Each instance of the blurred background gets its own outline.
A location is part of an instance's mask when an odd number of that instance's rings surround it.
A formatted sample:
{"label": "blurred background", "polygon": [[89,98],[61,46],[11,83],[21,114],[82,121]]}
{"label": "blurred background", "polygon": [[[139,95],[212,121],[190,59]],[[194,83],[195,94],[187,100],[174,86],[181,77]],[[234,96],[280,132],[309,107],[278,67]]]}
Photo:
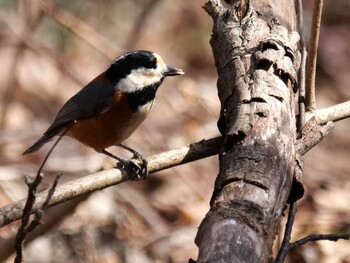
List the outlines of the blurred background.
{"label": "blurred background", "polygon": [[[166,0],[93,1],[89,0],[31,1],[0,0],[0,7],[0,207],[25,197],[27,189],[23,181],[24,175],[34,176],[49,148],[48,144],[39,152],[26,156],[20,156],[47,128],[64,102],[97,75],[106,69],[115,57],[133,49],[147,49],[159,53],[169,65],[181,68],[186,72],[184,76],[166,79],[158,92],[156,102],[148,118],[125,144],[136,149],[148,156],[219,135],[216,125],[220,107],[216,87],[216,71],[209,43],[212,21],[202,8],[204,1]],[[140,262],[187,262],[189,258],[196,258],[198,252],[194,240],[199,224],[208,210],[214,181],[218,171],[217,157],[213,157],[152,175],[145,181],[129,182],[94,193],[83,200],[77,200],[47,211],[41,233],[25,248],[25,262]],[[306,194],[300,202],[293,234],[294,240],[311,233],[350,233],[350,121],[345,120],[337,123],[333,131],[306,156],[304,180]],[[317,105],[322,108],[350,99],[350,1],[337,0],[325,3],[319,51],[317,79]],[[113,161],[65,137],[55,150],[45,167],[44,189],[48,187],[58,172],[63,171],[62,183],[114,165]],[[309,244],[291,254],[288,262],[315,262],[350,263],[350,241],[323,241]],[[0,229],[0,244],[8,244],[8,240],[16,234],[18,221]],[[305,30],[307,35],[313,1],[305,1]],[[0,257],[8,251],[5,245],[0,245]],[[112,149],[116,154],[129,156],[120,149]],[[13,262],[12,256],[5,262]]]}

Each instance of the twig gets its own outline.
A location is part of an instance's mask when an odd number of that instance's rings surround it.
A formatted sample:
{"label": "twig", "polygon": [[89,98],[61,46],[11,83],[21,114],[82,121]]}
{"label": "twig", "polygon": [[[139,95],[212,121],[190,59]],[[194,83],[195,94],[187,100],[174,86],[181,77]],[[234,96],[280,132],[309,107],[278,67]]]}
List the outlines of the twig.
{"label": "twig", "polygon": [[319,39],[320,28],[322,13],[323,0],[316,0],[314,4],[313,16],[310,36],[309,43],[309,49],[306,68],[307,72],[306,79],[306,111],[312,111],[316,110],[315,89],[316,66],[317,60],[317,54]]}
{"label": "twig", "polygon": [[59,179],[61,175],[57,175],[55,180],[51,188],[48,192],[44,201],[40,206],[40,209],[36,209],[34,218],[29,225],[29,222],[31,213],[33,213],[33,207],[36,201],[37,195],[37,189],[41,182],[43,178],[42,170],[50,155],[55,147],[62,138],[64,134],[64,132],[56,141],[44,159],[41,165],[33,182],[29,182],[28,176],[25,180],[28,187],[28,193],[25,203],[22,216],[22,222],[17,232],[15,246],[16,254],[15,263],[21,263],[23,260],[23,243],[28,233],[34,230],[40,223],[43,215],[43,211],[48,207],[50,200],[53,195],[57,185]]}
{"label": "twig", "polygon": [[[56,192],[51,199],[49,206],[52,206],[103,188],[118,184],[129,179],[126,174],[117,169],[110,169],[86,176],[67,183],[56,189]],[[201,141],[196,143],[147,158],[149,165],[149,169],[150,173],[166,169],[178,165],[183,164],[218,154],[222,143],[222,137]],[[315,111],[315,117],[319,124],[324,124],[328,121],[335,121],[350,117],[350,101],[321,110]],[[0,227],[4,226],[22,217],[25,200],[21,200],[0,208]],[[314,141],[320,141],[320,136],[311,136],[307,143],[301,138],[298,143],[298,149],[304,148],[306,149],[300,150],[301,154],[305,154],[311,147],[301,146],[301,144],[314,145]],[[37,195],[37,200],[33,207],[33,211],[37,210],[43,204],[46,192],[42,192]],[[331,129],[330,125],[325,131],[321,130],[321,137],[325,135]],[[308,133],[302,136],[306,137]]]}
{"label": "twig", "polygon": [[331,121],[324,125],[317,122],[316,118],[311,118],[305,125],[301,131],[300,136],[301,134],[301,138],[299,138],[296,144],[296,149],[297,151],[300,155],[304,155],[315,146],[327,135],[328,135],[333,128],[335,123],[331,122]]}
{"label": "twig", "polygon": [[[121,183],[129,179],[128,175],[117,169],[106,170],[80,178],[67,183],[57,188],[55,193],[52,197],[49,206],[52,206],[92,192],[98,190]],[[222,143],[222,137],[219,137],[201,141],[193,144],[156,155],[147,158],[149,166],[150,173],[152,173],[197,160],[218,154]],[[315,112],[315,119],[321,118],[319,124],[323,124],[331,120],[335,121],[350,117],[350,102],[340,104]],[[21,200],[0,208],[0,227],[4,226],[21,218],[25,200]],[[37,194],[37,200],[33,207],[33,211],[37,210],[43,204],[46,191]],[[314,145],[314,141],[320,141],[320,136],[311,136],[307,143],[309,145]],[[313,147],[306,146],[304,150],[299,150],[304,154]],[[325,131],[321,130],[321,138],[331,127],[330,125]],[[298,143],[303,144],[302,137]],[[299,144],[298,149],[303,148]]]}
{"label": "twig", "polygon": [[290,206],[286,227],[282,244],[277,257],[275,263],[283,263],[288,253],[293,250],[300,248],[303,245],[309,242],[314,241],[327,240],[336,242],[340,239],[349,240],[350,238],[350,234],[311,234],[303,238],[292,243],[290,243],[292,229],[295,217],[297,211],[297,207],[296,202],[292,202]]}
{"label": "twig", "polygon": [[307,236],[290,244],[289,245],[289,251],[291,251],[299,248],[303,245],[311,241],[316,241],[325,240],[337,242],[339,239],[348,240],[350,239],[350,234],[311,234]]}
{"label": "twig", "polygon": [[296,0],[296,7],[298,18],[298,29],[300,36],[301,61],[299,72],[299,96],[298,100],[299,108],[298,131],[300,131],[305,124],[305,82],[306,60],[307,56],[306,45],[303,27],[303,10],[302,1],[300,0]]}
{"label": "twig", "polygon": [[[89,195],[81,197],[57,206],[50,209],[45,212],[45,223],[38,228],[28,234],[25,241],[24,246],[27,246],[30,242],[43,235],[53,228],[55,226],[60,223],[63,219],[72,213],[79,204],[89,196]],[[13,244],[15,244],[15,236],[4,239],[0,239],[0,262],[5,262],[5,260],[15,252],[15,248],[14,248]]]}
{"label": "twig", "polygon": [[[49,206],[52,206],[92,192],[98,190],[114,185],[119,184],[130,179],[127,173],[122,170],[115,168],[112,169],[101,171],[66,183],[59,186],[56,190],[50,201]],[[222,137],[219,137],[201,141],[196,143],[156,155],[147,158],[148,164],[149,172],[152,173],[176,166],[211,156],[218,154],[221,148],[222,141]],[[0,227],[1,227],[21,218],[26,199],[21,200],[8,205],[0,209]],[[40,208],[45,201],[47,191],[42,192],[37,194],[35,203],[33,206],[32,212],[34,212]]]}
{"label": "twig", "polygon": [[[320,124],[325,124],[329,121],[338,121],[350,117],[350,101],[347,101],[324,109],[316,110],[315,115],[316,121]],[[312,116],[312,112],[310,115]]]}
{"label": "twig", "polygon": [[291,239],[291,234],[297,209],[297,204],[296,202],[292,202],[290,205],[287,222],[286,224],[284,236],[281,247],[278,253],[275,263],[283,263],[284,260],[287,254],[290,250],[289,249],[289,242]]}
{"label": "twig", "polygon": [[[49,207],[92,192],[101,189],[129,180],[128,175],[117,169],[110,169],[93,174],[71,181],[57,188],[55,193],[51,199]],[[179,165],[218,154],[222,143],[222,137],[201,141],[196,143],[147,158],[149,165],[149,171],[152,173]],[[319,124],[324,124],[328,121],[335,121],[350,117],[350,101],[321,110],[315,111],[315,117]],[[1,227],[21,218],[25,200],[21,200],[0,208],[0,227]],[[315,145],[314,141],[320,141],[320,137],[325,136],[332,126],[328,126],[326,130],[320,129],[320,136],[310,136],[306,143],[301,137],[298,143],[298,148],[303,155]],[[38,193],[36,203],[33,207],[33,211],[37,210],[43,203],[46,192]],[[308,137],[308,133],[305,133],[304,137]],[[302,144],[308,144],[304,146]]]}

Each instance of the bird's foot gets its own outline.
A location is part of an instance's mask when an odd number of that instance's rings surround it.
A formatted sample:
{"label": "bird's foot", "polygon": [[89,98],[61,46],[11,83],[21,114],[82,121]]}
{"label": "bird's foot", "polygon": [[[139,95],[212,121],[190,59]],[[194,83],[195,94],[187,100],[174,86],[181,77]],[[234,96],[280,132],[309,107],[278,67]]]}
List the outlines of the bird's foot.
{"label": "bird's foot", "polygon": [[118,164],[117,162],[117,167],[119,167],[125,170],[133,181],[142,180],[146,178],[148,174],[147,163],[147,162],[143,157],[142,159],[134,156],[133,158],[129,160],[123,159],[119,160]]}
{"label": "bird's foot", "polygon": [[128,147],[124,146],[121,146],[124,148],[128,150],[132,153],[133,153],[133,157],[129,160],[126,159],[118,156],[116,156],[109,152],[104,149],[99,151],[99,152],[104,154],[112,158],[117,160],[118,162],[116,165],[117,167],[122,169],[126,171],[129,175],[132,181],[133,180],[141,180],[146,178],[148,174],[147,161],[141,154],[134,150]]}
{"label": "bird's foot", "polygon": [[137,180],[146,179],[146,178],[148,175],[148,166],[147,168],[148,163],[146,159],[137,151],[127,146],[120,144],[119,146],[127,150],[133,154],[132,158],[129,161],[130,165],[134,168],[131,169],[137,170],[137,178],[132,180]]}

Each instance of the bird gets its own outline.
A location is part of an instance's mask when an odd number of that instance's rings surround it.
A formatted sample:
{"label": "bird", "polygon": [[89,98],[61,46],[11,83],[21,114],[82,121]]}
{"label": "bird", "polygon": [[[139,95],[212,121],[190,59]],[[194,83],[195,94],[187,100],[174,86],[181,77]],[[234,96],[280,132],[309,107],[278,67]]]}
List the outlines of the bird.
{"label": "bird", "polygon": [[[104,154],[117,160],[119,165],[130,175],[133,180],[138,180],[147,176],[147,162],[139,152],[122,144],[137,128],[145,119],[153,106],[157,90],[162,83],[165,77],[183,75],[184,71],[166,64],[159,54],[151,51],[137,50],[125,54],[114,59],[109,67],[68,100],[58,112],[53,122],[43,134],[33,145],[23,152],[23,155],[37,151],[45,144],[50,141],[56,136],[69,136],[100,153]],[[112,146],[119,146],[131,152],[133,156],[130,160],[114,155],[105,149]]]}

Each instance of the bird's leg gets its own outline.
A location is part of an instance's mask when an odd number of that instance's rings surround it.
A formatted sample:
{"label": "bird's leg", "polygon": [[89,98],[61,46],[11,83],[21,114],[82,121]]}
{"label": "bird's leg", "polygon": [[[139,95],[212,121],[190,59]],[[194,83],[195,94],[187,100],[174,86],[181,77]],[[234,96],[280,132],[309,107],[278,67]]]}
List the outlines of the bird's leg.
{"label": "bird's leg", "polygon": [[121,157],[114,155],[104,149],[100,151],[99,152],[108,156],[118,161],[117,166],[118,166],[123,169],[130,175],[132,181],[133,180],[139,180],[143,179],[148,175],[144,175],[142,166],[139,165],[136,161],[130,160],[130,161]]}
{"label": "bird's leg", "polygon": [[127,146],[121,144],[117,145],[122,148],[127,150],[133,154],[133,156],[131,160],[129,161],[137,163],[141,168],[141,170],[143,177],[142,179],[144,179],[147,177],[148,173],[148,166],[147,168],[148,163],[146,159],[137,151]]}

